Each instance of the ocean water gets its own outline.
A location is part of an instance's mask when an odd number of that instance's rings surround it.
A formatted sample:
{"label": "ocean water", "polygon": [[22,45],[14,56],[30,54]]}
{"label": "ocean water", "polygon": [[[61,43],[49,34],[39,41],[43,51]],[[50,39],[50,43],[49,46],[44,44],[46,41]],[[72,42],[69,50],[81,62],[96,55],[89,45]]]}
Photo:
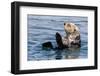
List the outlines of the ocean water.
{"label": "ocean water", "polygon": [[[30,13],[27,17],[28,23],[27,28],[28,26],[28,40],[27,44],[28,44],[27,46],[28,59],[27,59],[28,61],[39,60],[49,60],[66,59],[75,59],[88,58],[88,17],[74,16],[53,16],[47,15],[49,16],[41,15],[30,15]],[[58,32],[62,35],[60,36],[65,36],[64,26],[64,22],[70,22],[75,24],[79,27],[81,36],[81,47],[77,49],[71,50],[65,49],[61,50],[47,49],[43,49],[42,47],[42,43],[50,41],[51,43],[52,41],[53,47],[56,47],[57,46],[56,41],[55,35],[57,31]]]}

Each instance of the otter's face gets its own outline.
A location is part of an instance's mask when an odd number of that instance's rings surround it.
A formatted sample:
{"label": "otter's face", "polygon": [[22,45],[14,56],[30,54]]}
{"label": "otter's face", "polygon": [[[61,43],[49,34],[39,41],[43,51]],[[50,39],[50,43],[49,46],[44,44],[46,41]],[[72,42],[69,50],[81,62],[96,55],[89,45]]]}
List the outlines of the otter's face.
{"label": "otter's face", "polygon": [[66,33],[74,33],[72,32],[76,31],[75,25],[72,23],[64,23],[64,28]]}

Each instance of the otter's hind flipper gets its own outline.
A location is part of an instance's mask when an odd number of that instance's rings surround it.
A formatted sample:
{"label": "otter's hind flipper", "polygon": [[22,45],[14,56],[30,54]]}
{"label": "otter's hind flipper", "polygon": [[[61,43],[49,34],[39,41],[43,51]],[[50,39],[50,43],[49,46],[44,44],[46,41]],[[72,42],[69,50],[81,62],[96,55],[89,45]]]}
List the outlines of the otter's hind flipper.
{"label": "otter's hind flipper", "polygon": [[63,49],[64,47],[62,40],[62,37],[61,36],[57,31],[56,36],[56,40],[58,47],[58,48]]}
{"label": "otter's hind flipper", "polygon": [[42,49],[53,49],[53,46],[51,42],[46,42],[42,43]]}

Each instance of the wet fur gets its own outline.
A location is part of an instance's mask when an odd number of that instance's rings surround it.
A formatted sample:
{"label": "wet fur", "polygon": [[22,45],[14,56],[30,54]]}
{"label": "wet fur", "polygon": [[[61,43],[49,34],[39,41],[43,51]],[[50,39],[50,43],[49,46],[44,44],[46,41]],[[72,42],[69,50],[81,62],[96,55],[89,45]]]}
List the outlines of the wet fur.
{"label": "wet fur", "polygon": [[58,47],[63,48],[67,48],[76,47],[80,47],[81,46],[81,42],[79,29],[75,24],[71,23],[64,23],[64,29],[66,33],[66,36],[62,37],[61,36],[57,31],[56,36],[56,41],[58,45]]}

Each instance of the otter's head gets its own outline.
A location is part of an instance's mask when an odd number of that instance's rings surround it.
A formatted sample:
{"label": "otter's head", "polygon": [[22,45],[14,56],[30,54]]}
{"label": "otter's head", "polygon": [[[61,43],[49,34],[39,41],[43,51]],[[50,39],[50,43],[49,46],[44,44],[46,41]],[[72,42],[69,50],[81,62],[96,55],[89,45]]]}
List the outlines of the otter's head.
{"label": "otter's head", "polygon": [[66,33],[71,33],[69,34],[76,32],[74,31],[79,31],[78,27],[74,24],[72,23],[64,23],[64,28]]}

